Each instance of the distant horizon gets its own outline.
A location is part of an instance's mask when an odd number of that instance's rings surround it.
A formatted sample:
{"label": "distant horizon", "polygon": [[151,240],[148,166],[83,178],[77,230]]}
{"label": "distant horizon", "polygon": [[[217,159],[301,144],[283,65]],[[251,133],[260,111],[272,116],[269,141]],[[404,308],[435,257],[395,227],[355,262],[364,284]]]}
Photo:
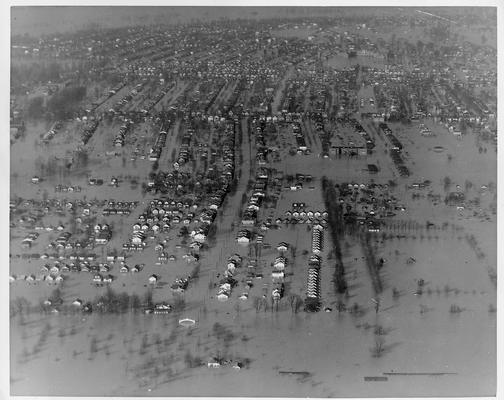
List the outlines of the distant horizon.
{"label": "distant horizon", "polygon": [[[331,11],[359,11],[359,15],[365,15],[368,11],[373,10],[373,15],[377,10],[424,9],[489,9],[497,7],[450,6],[429,7],[415,6],[290,6],[222,6],[218,5],[200,6],[149,6],[137,5],[117,6],[109,5],[87,6],[15,6],[11,7],[11,36],[24,35],[37,37],[54,34],[62,34],[81,31],[89,28],[108,29],[120,28],[129,26],[156,25],[172,25],[195,22],[202,20],[237,19],[264,19],[279,18],[292,19],[304,17],[316,17],[331,16]],[[53,24],[55,20],[61,21],[57,24]]]}

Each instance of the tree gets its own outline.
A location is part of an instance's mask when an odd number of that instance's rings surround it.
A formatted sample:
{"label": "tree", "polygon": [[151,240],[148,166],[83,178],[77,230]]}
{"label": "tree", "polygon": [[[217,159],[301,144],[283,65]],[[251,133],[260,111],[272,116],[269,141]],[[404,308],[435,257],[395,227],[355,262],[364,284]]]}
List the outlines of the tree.
{"label": "tree", "polygon": [[98,344],[97,340],[95,336],[93,336],[90,343],[90,354],[92,358],[94,355],[98,350]]}
{"label": "tree", "polygon": [[144,300],[143,302],[145,307],[149,308],[153,307],[154,303],[153,302],[153,296],[152,289],[148,289],[146,293],[144,295]]}
{"label": "tree", "polygon": [[372,356],[378,358],[382,356],[385,350],[385,341],[383,337],[381,336],[377,336],[376,338],[375,336],[375,341],[374,345],[370,350],[372,354]]}
{"label": "tree", "polygon": [[303,303],[303,302],[300,296],[296,294],[291,294],[290,296],[289,294],[288,300],[291,307],[291,309],[293,313],[297,313]]}
{"label": "tree", "polygon": [[85,168],[88,166],[89,158],[87,151],[83,149],[78,149],[74,154],[74,162],[75,168]]}
{"label": "tree", "polygon": [[418,40],[417,43],[417,51],[419,54],[423,53],[424,47],[424,43],[420,40]]}
{"label": "tree", "polygon": [[77,87],[71,87],[65,88],[55,94],[51,98],[47,103],[47,107],[50,112],[54,114],[56,118],[62,120],[71,117],[73,113],[77,110],[77,107],[81,100],[85,98],[86,92],[86,87],[79,86]]}
{"label": "tree", "polygon": [[180,236],[186,238],[189,236],[189,231],[187,227],[188,226],[182,226],[180,229]]}
{"label": "tree", "polygon": [[380,325],[377,325],[374,330],[374,334],[377,336],[382,336],[387,334],[387,330]]}
{"label": "tree", "polygon": [[180,296],[176,296],[172,305],[172,310],[177,313],[180,313],[184,311],[186,305],[185,302],[184,298]]}
{"label": "tree", "polygon": [[127,293],[123,292],[117,296],[118,310],[120,312],[124,312],[128,310],[130,303],[130,297]]}
{"label": "tree", "polygon": [[146,352],[149,345],[148,342],[148,336],[149,335],[145,334],[144,335],[142,338],[141,347],[140,345],[139,353],[142,355],[144,355]]}
{"label": "tree", "polygon": [[188,350],[187,350],[184,357],[184,363],[185,361],[186,368],[192,368],[193,366],[193,357],[190,351]]}
{"label": "tree", "polygon": [[258,297],[254,297],[253,302],[254,307],[256,310],[256,312],[259,312],[261,308],[262,302],[261,304],[261,299]]}
{"label": "tree", "polygon": [[346,305],[342,300],[338,300],[336,306],[337,311],[340,313],[346,311]]}
{"label": "tree", "polygon": [[33,98],[29,101],[29,103],[27,109],[27,118],[31,118],[36,119],[41,118],[44,112],[43,102],[43,98],[42,96],[38,96]]}
{"label": "tree", "polygon": [[447,190],[450,188],[452,181],[451,183],[451,178],[447,176],[445,176],[445,178],[443,180],[444,185],[444,189]]}
{"label": "tree", "polygon": [[53,290],[49,298],[49,299],[53,305],[58,305],[62,303],[63,303],[62,293],[60,288],[57,288]]}
{"label": "tree", "polygon": [[463,310],[462,308],[455,304],[452,304],[450,307],[450,313],[455,314],[461,313]]}
{"label": "tree", "polygon": [[140,297],[136,294],[131,294],[133,295],[129,296],[129,308],[133,310],[139,309],[141,306],[141,302]]}

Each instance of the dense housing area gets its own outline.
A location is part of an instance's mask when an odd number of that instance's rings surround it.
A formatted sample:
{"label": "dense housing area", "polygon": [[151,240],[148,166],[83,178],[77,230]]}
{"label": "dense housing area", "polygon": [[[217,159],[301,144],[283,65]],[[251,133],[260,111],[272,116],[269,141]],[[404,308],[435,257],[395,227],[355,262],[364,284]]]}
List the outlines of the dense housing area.
{"label": "dense housing area", "polygon": [[[309,397],[489,395],[495,390],[497,68],[495,9],[447,8],[434,9],[339,9],[286,16],[274,11],[268,18],[204,19],[178,24],[136,24],[107,29],[88,29],[36,37],[13,34],[11,48],[10,128],[11,164],[10,208],[11,390],[18,395],[60,395],[295,396]],[[480,348],[475,354],[465,351],[476,342]],[[433,386],[430,375],[440,376]]]}

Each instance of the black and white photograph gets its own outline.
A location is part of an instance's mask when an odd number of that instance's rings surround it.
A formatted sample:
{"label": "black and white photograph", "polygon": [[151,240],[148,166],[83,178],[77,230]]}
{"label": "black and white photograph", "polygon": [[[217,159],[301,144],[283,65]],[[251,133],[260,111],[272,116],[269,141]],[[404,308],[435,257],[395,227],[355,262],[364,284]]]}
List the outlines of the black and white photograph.
{"label": "black and white photograph", "polygon": [[0,397],[220,397],[333,398],[498,397],[498,242],[498,117],[498,41],[502,42],[502,7],[495,2],[469,5],[425,3],[335,3],[163,5],[13,4],[6,8],[9,36],[4,38],[6,115],[3,157],[5,296],[6,387]]}

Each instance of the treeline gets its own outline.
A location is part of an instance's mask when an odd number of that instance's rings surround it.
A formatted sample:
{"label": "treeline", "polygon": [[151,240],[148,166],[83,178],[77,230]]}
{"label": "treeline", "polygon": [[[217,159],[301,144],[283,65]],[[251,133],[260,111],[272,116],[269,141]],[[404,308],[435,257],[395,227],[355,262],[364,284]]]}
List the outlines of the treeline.
{"label": "treeline", "polygon": [[52,157],[45,159],[40,155],[35,161],[35,168],[37,172],[41,176],[46,177],[56,177],[62,179],[68,177],[70,172],[69,164],[65,165],[62,161]]}
{"label": "treeline", "polygon": [[82,86],[77,86],[71,87],[64,88],[56,93],[47,103],[47,111],[53,114],[57,119],[62,120],[72,117],[79,104],[86,96],[86,87]]}
{"label": "treeline", "polygon": [[325,208],[328,213],[328,224],[333,242],[334,253],[336,260],[334,276],[334,282],[336,293],[345,293],[347,289],[347,285],[342,257],[340,241],[341,236],[344,234],[344,226],[343,211],[341,206],[337,201],[337,194],[332,181],[331,181],[325,176],[322,177],[322,191]]}
{"label": "treeline", "polygon": [[17,65],[11,65],[11,86],[15,88],[22,83],[55,82],[60,80],[61,73],[64,72],[61,64],[53,62],[51,63],[32,63]]}
{"label": "treeline", "polygon": [[[62,290],[58,288],[54,289],[48,299],[39,302],[39,304],[33,304],[23,297],[17,297],[10,302],[10,316],[29,314],[35,312],[48,313],[55,309],[64,314],[70,314],[80,312],[96,312],[104,314],[119,314],[129,312],[137,312],[146,309],[152,309],[155,304],[153,300],[153,294],[151,289],[147,290],[142,296],[135,294],[129,294],[125,292],[118,293],[108,286],[106,292],[87,302],[83,302],[81,306],[74,305],[68,302],[64,303]],[[185,303],[184,299],[180,297],[176,297],[171,303],[171,310],[176,313],[185,310]]]}
{"label": "treeline", "polygon": [[45,114],[44,100],[42,96],[38,96],[33,98],[29,101],[26,111],[26,117],[30,119],[38,119],[44,116],[44,112]]}
{"label": "treeline", "polygon": [[369,232],[361,233],[361,244],[365,258],[367,268],[370,275],[373,287],[375,294],[380,294],[383,290],[383,286],[380,275],[379,271],[382,264],[378,263],[376,259],[375,253],[371,241],[371,236]]}
{"label": "treeline", "polygon": [[41,96],[32,97],[29,101],[26,110],[26,118],[31,119],[38,119],[48,114],[56,119],[61,120],[73,117],[74,113],[78,110],[79,103],[86,97],[86,87],[82,86],[74,86],[72,87],[67,87],[57,92],[44,104],[44,98]]}
{"label": "treeline", "polygon": [[25,94],[34,85],[40,84],[57,83],[69,78],[79,82],[87,81],[91,80],[96,81],[106,81],[108,85],[113,86],[124,78],[121,74],[114,70],[107,70],[105,69],[110,61],[107,56],[99,60],[62,60],[55,62],[49,59],[18,63],[15,62],[11,63],[11,92],[14,94]]}

